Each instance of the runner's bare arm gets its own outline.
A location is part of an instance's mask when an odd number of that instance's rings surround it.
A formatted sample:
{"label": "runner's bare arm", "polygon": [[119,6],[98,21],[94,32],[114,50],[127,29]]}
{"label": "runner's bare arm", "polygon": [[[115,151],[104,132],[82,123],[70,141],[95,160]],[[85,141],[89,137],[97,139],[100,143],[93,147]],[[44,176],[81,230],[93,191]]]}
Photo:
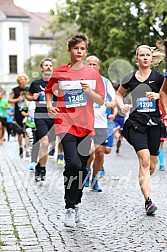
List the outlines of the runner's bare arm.
{"label": "runner's bare arm", "polygon": [[123,94],[124,96],[126,92],[126,88],[125,90],[122,86],[120,86],[116,93],[116,102],[118,106],[121,110],[124,114],[125,113],[129,111],[130,109],[129,105],[128,104],[124,104],[123,99]]}
{"label": "runner's bare arm", "polygon": [[47,106],[48,113],[51,118],[53,118],[57,117],[57,113],[60,112],[59,108],[55,107],[53,107],[52,102],[52,97],[53,95],[49,93],[45,93],[46,104]]}

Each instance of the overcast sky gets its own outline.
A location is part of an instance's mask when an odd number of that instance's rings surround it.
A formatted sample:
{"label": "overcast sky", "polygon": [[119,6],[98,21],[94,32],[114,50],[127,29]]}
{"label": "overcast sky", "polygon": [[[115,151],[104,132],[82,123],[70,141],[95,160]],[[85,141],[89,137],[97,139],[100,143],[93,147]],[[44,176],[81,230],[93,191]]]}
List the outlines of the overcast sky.
{"label": "overcast sky", "polygon": [[13,0],[14,4],[28,11],[33,12],[33,11],[36,12],[49,12],[50,9],[54,9],[55,11],[56,3],[66,2],[64,1],[66,0]]}

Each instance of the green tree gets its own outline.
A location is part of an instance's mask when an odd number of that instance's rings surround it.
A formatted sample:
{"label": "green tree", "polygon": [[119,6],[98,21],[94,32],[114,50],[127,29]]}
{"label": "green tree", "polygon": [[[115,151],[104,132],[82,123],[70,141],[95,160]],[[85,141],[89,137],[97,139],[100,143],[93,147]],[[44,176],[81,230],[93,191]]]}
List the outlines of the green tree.
{"label": "green tree", "polygon": [[[55,67],[69,62],[69,58],[67,51],[67,45],[66,43],[69,38],[78,31],[86,33],[89,38],[89,50],[90,54],[94,54],[101,59],[101,70],[102,74],[107,75],[107,70],[110,64],[117,59],[122,59],[126,60],[135,67],[135,51],[138,45],[143,44],[147,44],[151,46],[156,46],[167,54],[167,0],[162,1],[160,0],[147,0],[143,1],[137,0],[75,0],[66,0],[66,4],[62,6],[57,6],[57,13],[51,12],[52,17],[49,23],[45,25],[44,30],[51,32],[54,37],[54,44],[48,56],[55,60]],[[158,70],[162,70],[166,65],[161,63]],[[167,57],[165,60],[167,67]]]}
{"label": "green tree", "polygon": [[149,44],[150,46],[161,45],[161,50],[167,51],[167,0],[162,1],[158,0],[150,0],[144,1],[134,0],[135,1],[126,0],[66,0],[66,8],[61,9],[58,14],[60,23],[65,22],[72,23],[76,22],[79,28],[78,30],[86,33],[90,39],[90,43],[89,50],[91,54],[95,54],[102,60],[102,71],[104,72],[112,61],[119,58],[127,59],[130,63],[134,63],[134,58],[136,47],[141,44]]}
{"label": "green tree", "polygon": [[65,9],[61,6],[62,7],[57,6],[57,12],[55,15],[54,11],[51,11],[52,18],[51,19],[45,26],[45,30],[50,32],[53,35],[54,39],[54,43],[52,44],[52,48],[50,52],[49,51],[49,55],[55,62],[55,66],[57,66],[65,64],[69,62],[69,56],[67,52],[67,42],[70,37],[75,33],[78,31],[78,27],[76,23],[77,22],[69,22],[65,20],[60,19],[61,15],[61,9]]}

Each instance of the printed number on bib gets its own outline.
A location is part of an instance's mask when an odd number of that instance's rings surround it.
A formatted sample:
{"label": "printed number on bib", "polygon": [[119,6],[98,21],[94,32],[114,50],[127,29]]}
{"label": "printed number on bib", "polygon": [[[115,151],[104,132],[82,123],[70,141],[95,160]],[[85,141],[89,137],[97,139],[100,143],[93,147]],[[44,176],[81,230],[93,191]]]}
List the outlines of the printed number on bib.
{"label": "printed number on bib", "polygon": [[87,103],[87,94],[80,89],[72,89],[74,90],[70,90],[65,93],[65,100],[66,108],[74,107],[85,106]]}
{"label": "printed number on bib", "polygon": [[142,98],[138,98],[136,102],[137,102],[137,111],[140,112],[152,112],[156,111],[156,101],[154,100],[150,100],[149,98],[145,97],[140,97]]}

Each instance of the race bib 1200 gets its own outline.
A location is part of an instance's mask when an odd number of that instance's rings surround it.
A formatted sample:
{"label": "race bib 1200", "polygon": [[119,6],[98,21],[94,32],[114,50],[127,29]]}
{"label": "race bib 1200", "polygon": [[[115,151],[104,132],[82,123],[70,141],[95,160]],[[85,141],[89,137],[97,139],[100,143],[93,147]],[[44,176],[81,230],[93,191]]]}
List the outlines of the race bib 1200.
{"label": "race bib 1200", "polygon": [[156,111],[156,102],[155,100],[151,100],[147,97],[140,97],[142,98],[138,98],[136,102],[137,110],[139,112],[152,112]]}

